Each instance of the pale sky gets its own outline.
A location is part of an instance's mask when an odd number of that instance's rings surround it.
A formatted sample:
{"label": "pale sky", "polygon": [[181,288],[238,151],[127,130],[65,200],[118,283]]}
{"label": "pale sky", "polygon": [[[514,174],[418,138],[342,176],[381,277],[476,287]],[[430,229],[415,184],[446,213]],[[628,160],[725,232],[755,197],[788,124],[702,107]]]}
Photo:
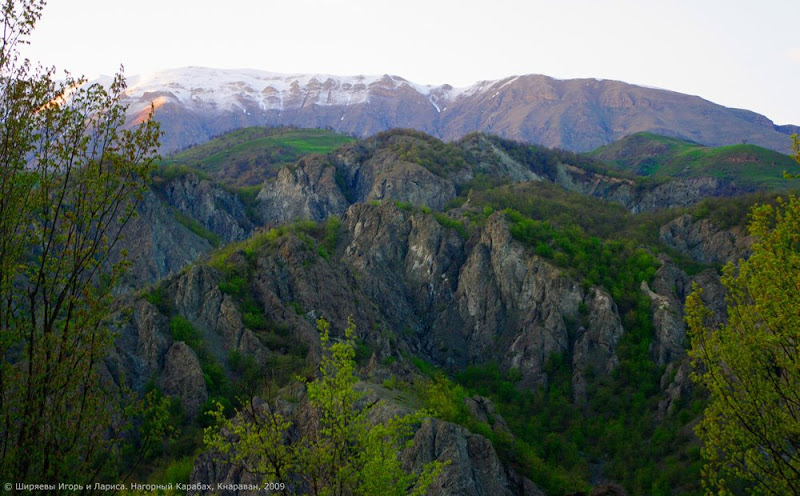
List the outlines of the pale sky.
{"label": "pale sky", "polygon": [[559,78],[593,77],[658,87],[699,96],[728,107],[745,108],[765,115],[778,124],[800,124],[800,0],[482,0],[183,0],[51,0],[25,54],[32,59],[90,77],[113,73],[123,63],[128,76],[187,65],[220,68],[250,68],[275,72],[353,75],[395,74],[419,84],[469,85],[477,81],[523,74],[543,74]]}

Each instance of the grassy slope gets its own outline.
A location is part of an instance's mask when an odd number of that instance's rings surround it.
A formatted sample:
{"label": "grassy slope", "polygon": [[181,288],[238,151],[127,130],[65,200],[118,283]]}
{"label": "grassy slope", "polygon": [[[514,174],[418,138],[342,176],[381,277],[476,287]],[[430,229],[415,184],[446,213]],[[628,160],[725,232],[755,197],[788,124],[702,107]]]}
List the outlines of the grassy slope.
{"label": "grassy slope", "polygon": [[788,186],[783,180],[783,171],[795,173],[800,172],[800,166],[788,156],[755,145],[741,144],[712,148],[688,141],[646,133],[637,133],[611,144],[590,152],[589,156],[606,162],[612,169],[630,172],[645,176],[662,177],[687,177],[710,176],[731,180],[743,187],[766,188],[782,188]]}
{"label": "grassy slope", "polygon": [[296,161],[304,155],[312,153],[328,153],[342,145],[352,142],[355,139],[329,130],[253,127],[237,130],[171,156],[164,160],[164,166],[187,166],[200,171],[228,185],[240,187],[257,185],[267,178],[274,175],[282,166]]}

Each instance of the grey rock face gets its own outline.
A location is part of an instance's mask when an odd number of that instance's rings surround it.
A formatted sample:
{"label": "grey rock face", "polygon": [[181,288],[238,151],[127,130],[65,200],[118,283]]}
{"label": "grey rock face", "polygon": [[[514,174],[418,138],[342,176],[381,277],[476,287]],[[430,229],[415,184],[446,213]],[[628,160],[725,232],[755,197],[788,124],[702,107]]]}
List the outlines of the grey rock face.
{"label": "grey rock face", "polygon": [[662,379],[662,387],[664,394],[658,405],[658,409],[657,418],[662,419],[671,416],[679,408],[680,403],[691,396],[694,385],[690,377],[692,367],[687,357],[682,360],[683,361],[671,363]]}
{"label": "grey rock face", "polygon": [[669,259],[663,256],[662,265],[652,283],[652,288],[643,282],[642,291],[650,297],[653,315],[654,335],[650,350],[652,358],[657,364],[667,366],[661,381],[661,387],[665,394],[659,404],[658,417],[662,418],[673,413],[680,403],[690,396],[693,390],[693,385],[690,379],[691,368],[686,351],[688,344],[684,305],[686,297],[691,291],[694,283],[703,288],[702,298],[705,304],[711,308],[717,320],[721,322],[725,317],[724,288],[717,273],[710,269],[690,277]]}
{"label": "grey rock face", "polygon": [[[624,332],[616,306],[607,293],[597,287],[586,290],[547,261],[529,251],[511,237],[503,215],[497,213],[467,241],[454,230],[443,227],[431,215],[401,210],[392,205],[352,205],[342,222],[342,247],[328,260],[319,257],[315,249],[297,237],[286,235],[249,261],[235,254],[228,264],[253,263],[252,287],[255,300],[270,323],[291,328],[294,339],[307,344],[313,357],[318,350],[318,337],[312,321],[322,315],[337,329],[345,328],[348,316],[353,314],[361,337],[374,346],[379,358],[403,349],[451,369],[497,360],[502,370],[518,369],[521,387],[537,387],[548,382],[545,365],[549,356],[558,353],[571,362],[577,401],[585,396],[586,374],[609,374],[617,364],[616,347]],[[273,352],[261,343],[253,329],[247,329],[232,297],[220,291],[221,274],[201,263],[166,281],[161,288],[168,305],[191,322],[217,361],[225,364],[228,352],[237,350],[262,360]],[[164,365],[159,361],[167,331],[166,319],[154,315],[147,321],[144,305],[127,335],[160,335],[139,341],[151,343],[135,352],[138,367],[157,373]],[[153,331],[151,322],[160,321],[158,331]]]}
{"label": "grey rock face", "polygon": [[236,194],[223,189],[217,184],[205,179],[201,179],[193,174],[188,174],[170,181],[160,187],[163,191],[169,205],[201,224],[204,228],[217,235],[223,242],[239,241],[249,237],[254,229],[253,222],[247,217],[244,206]]}
{"label": "grey rock face", "polygon": [[106,361],[106,365],[109,369],[115,382],[124,386],[128,386],[135,391],[141,391],[149,380],[162,370],[164,365],[164,357],[170,345],[167,319],[151,304],[143,300],[131,302],[132,310],[129,317],[119,320],[119,333],[112,351]]}
{"label": "grey rock face", "polygon": [[[259,207],[263,221],[273,224],[283,223],[297,219],[323,220],[331,215],[342,215],[352,203],[376,201],[402,202],[439,209],[457,194],[454,182],[436,175],[420,165],[400,158],[396,153],[388,149],[368,150],[354,147],[330,156],[314,155],[302,159],[295,166],[282,169],[275,181],[267,181],[258,195]],[[402,137],[410,140],[414,138]]]}
{"label": "grey rock face", "polygon": [[684,320],[683,302],[686,296],[687,284],[691,287],[689,277],[670,261],[664,261],[653,282],[653,290],[643,281],[640,289],[650,298],[655,333],[651,348],[651,353],[656,363],[660,365],[665,365],[673,361],[682,359],[685,355],[686,337],[686,330]]}
{"label": "grey rock face", "polygon": [[312,156],[299,162],[296,166],[283,168],[274,182],[267,182],[258,195],[260,212],[263,220],[268,223],[283,223],[296,219],[322,220],[330,215],[343,213],[349,204],[336,182],[336,169],[322,156]]}
{"label": "grey rock face", "polygon": [[626,205],[633,213],[646,212],[660,209],[693,205],[703,198],[710,197],[732,196],[738,191],[734,186],[719,179],[710,177],[679,179],[671,181],[644,192],[630,203]]}
{"label": "grey rock face", "polygon": [[413,446],[402,453],[401,458],[411,469],[419,470],[425,464],[434,461],[451,461],[429,491],[430,495],[443,496],[460,495],[473,496],[506,495],[519,494],[544,496],[543,492],[530,481],[511,472],[499,459],[490,441],[482,436],[474,434],[457,425],[433,419],[423,423],[413,438]]}
{"label": "grey rock face", "polygon": [[130,219],[123,231],[123,238],[117,246],[115,256],[119,257],[119,250],[126,249],[131,265],[122,284],[121,291],[128,291],[143,287],[178,271],[183,267],[211,249],[211,245],[205,240],[190,231],[176,220],[166,205],[159,201],[152,191],[147,191],[137,210],[139,215]]}
{"label": "grey rock face", "polygon": [[738,228],[730,230],[722,230],[718,228],[708,219],[695,220],[688,214],[677,218],[663,226],[660,231],[659,239],[669,246],[699,262],[710,264],[724,264],[747,256],[753,240]]}
{"label": "grey rock face", "polygon": [[711,177],[687,178],[677,178],[666,183],[648,187],[637,187],[633,180],[609,176],[589,171],[567,164],[559,164],[554,182],[569,190],[592,196],[623,205],[634,214],[670,208],[690,206],[708,197],[723,197],[743,193],[736,186]]}
{"label": "grey rock face", "polygon": [[353,185],[354,201],[386,200],[410,203],[419,206],[423,205],[439,210],[456,195],[454,182],[438,176],[418,164],[400,159],[396,154],[387,150],[381,150],[367,160],[349,167],[344,167],[342,173],[349,178],[356,178]]}
{"label": "grey rock face", "polygon": [[585,404],[587,388],[587,375],[609,375],[619,363],[616,353],[617,345],[624,332],[615,303],[607,293],[595,287],[586,297],[588,312],[588,329],[579,328],[572,352],[573,380],[573,394],[576,404]]}
{"label": "grey rock face", "polygon": [[200,363],[194,351],[185,342],[176,342],[171,346],[164,359],[164,367],[161,377],[160,384],[165,394],[179,398],[184,411],[189,417],[194,417],[199,413],[201,408],[208,398],[208,394]]}
{"label": "grey rock face", "polygon": [[[443,228],[429,216],[404,213],[391,206],[356,205],[347,212],[348,242],[342,261],[363,276],[359,286],[376,302],[390,323],[398,323],[410,329],[409,346],[420,346],[423,353],[443,365],[457,367],[486,361],[487,357],[502,357],[500,364],[504,369],[517,368],[522,376],[522,384],[531,387],[547,382],[544,365],[551,353],[578,354],[575,363],[580,369],[597,366],[597,373],[608,373],[616,364],[615,347],[623,331],[615,306],[608,295],[596,288],[586,296],[579,284],[563,275],[560,270],[541,258],[528,252],[511,237],[502,215],[494,215],[478,233],[465,243],[453,230]],[[588,310],[587,325],[577,344],[569,337],[577,324],[580,304],[586,300]]]}

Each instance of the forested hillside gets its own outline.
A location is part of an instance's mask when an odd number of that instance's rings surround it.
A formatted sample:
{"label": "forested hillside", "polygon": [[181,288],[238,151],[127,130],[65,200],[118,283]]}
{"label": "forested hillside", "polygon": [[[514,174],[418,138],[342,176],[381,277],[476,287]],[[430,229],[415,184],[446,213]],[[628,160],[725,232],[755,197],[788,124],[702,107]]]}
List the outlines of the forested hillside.
{"label": "forested hillside", "polygon": [[[712,308],[725,309],[718,272],[720,265],[748,254],[750,240],[743,232],[750,204],[774,201],[774,193],[739,186],[738,178],[667,178],[656,182],[606,172],[610,166],[587,157],[476,134],[448,144],[414,131],[392,131],[281,166],[257,189],[217,183],[207,172],[168,160],[154,175],[154,195],[195,237],[207,243],[205,254],[182,270],[127,297],[134,310],[118,341],[116,357],[134,388],[172,397],[175,436],[139,473],[153,481],[182,467],[184,477],[215,473],[232,482],[252,479],[208,452],[197,442],[198,428],[209,424],[207,413],[221,403],[226,416],[247,405],[250,397],[269,399],[303,433],[303,391],[293,380],[298,374],[312,379],[321,348],[314,321],[321,316],[331,322],[332,334],[341,336],[349,316],[355,319],[359,384],[368,397],[408,412],[425,407],[438,419],[463,426],[447,436],[456,445],[480,435],[489,440],[503,468],[502,492],[517,494],[530,482],[547,494],[567,494],[607,483],[619,484],[630,494],[700,494],[699,444],[691,430],[705,405],[705,393],[690,382],[682,304],[695,281],[707,289],[703,296]],[[476,489],[489,482],[462,472],[477,456],[468,449],[446,467],[433,493],[454,494],[452,487]],[[252,131],[225,137],[231,150],[264,146]],[[407,463],[419,457],[427,438],[418,431],[415,447],[402,452]],[[232,196],[230,204],[213,201],[211,210],[199,210],[212,191]],[[445,462],[450,454],[440,446],[428,455]],[[214,223],[234,211],[242,221]],[[232,224],[243,227],[236,236],[226,232]],[[225,160],[215,172],[225,178]]]}

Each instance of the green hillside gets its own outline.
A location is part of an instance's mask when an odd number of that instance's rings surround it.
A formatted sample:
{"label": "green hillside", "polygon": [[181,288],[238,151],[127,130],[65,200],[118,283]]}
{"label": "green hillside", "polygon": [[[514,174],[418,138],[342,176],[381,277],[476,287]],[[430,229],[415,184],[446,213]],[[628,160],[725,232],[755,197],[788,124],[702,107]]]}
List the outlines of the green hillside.
{"label": "green hillside", "polygon": [[729,180],[744,188],[781,188],[786,186],[783,177],[783,172],[800,173],[800,165],[786,155],[754,145],[741,144],[718,147],[707,147],[689,141],[647,133],[637,133],[611,144],[597,149],[589,153],[591,157],[605,162],[613,169],[641,175],[661,178],[672,177],[691,177],[710,176]]}
{"label": "green hillside", "polygon": [[342,145],[352,142],[354,138],[328,130],[312,129],[251,127],[240,129],[172,155],[163,161],[164,167],[181,166],[195,169],[228,185],[240,187],[258,185],[267,178],[275,175],[280,168],[310,153],[328,153]]}

